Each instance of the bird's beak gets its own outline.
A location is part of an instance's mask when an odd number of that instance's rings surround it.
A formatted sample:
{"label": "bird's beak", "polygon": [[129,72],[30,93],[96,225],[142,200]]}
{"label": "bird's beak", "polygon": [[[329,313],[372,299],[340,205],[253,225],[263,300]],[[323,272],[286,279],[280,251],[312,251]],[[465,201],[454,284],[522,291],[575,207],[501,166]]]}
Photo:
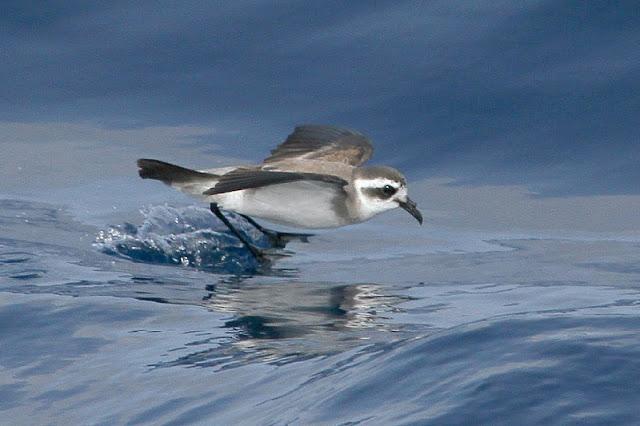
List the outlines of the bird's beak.
{"label": "bird's beak", "polygon": [[416,203],[409,198],[407,197],[405,201],[399,201],[399,204],[401,208],[405,210],[409,213],[422,225],[423,221],[423,218],[421,213],[417,208],[417,207]]}

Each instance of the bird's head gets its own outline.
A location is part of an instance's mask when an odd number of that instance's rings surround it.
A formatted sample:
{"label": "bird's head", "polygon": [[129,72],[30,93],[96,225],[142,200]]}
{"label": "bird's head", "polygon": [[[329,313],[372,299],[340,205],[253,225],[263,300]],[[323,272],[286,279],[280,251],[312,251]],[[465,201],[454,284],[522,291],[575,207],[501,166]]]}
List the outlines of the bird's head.
{"label": "bird's head", "polygon": [[362,167],[355,169],[354,176],[354,187],[360,201],[360,210],[363,215],[368,218],[385,211],[400,207],[407,211],[422,225],[423,219],[422,215],[418,209],[415,202],[408,197],[406,181],[405,177],[398,171],[390,167],[382,166],[372,166],[370,167]]}

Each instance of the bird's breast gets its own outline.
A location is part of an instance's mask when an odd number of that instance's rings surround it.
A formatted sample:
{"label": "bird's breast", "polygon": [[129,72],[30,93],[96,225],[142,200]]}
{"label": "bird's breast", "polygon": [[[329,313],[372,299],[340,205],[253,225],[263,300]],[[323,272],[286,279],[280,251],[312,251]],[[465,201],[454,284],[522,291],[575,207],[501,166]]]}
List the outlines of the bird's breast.
{"label": "bird's breast", "polygon": [[322,182],[297,182],[252,189],[242,190],[216,195],[214,201],[221,205],[224,209],[288,226],[303,228],[333,228],[343,226],[354,222],[348,214],[346,206],[346,197],[343,191],[339,191]]}

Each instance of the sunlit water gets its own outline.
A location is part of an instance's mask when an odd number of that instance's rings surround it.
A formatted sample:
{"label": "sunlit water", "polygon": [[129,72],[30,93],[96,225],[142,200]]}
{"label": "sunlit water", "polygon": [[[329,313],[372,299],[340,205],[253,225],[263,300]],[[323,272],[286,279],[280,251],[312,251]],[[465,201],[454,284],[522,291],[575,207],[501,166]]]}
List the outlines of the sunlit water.
{"label": "sunlit water", "polygon": [[[640,245],[636,242],[587,239],[492,239],[491,235],[414,226],[390,231],[380,224],[320,234],[308,244],[291,244],[293,254],[268,268],[260,266],[205,208],[158,206],[147,208],[141,220],[100,227],[83,223],[58,206],[18,200],[2,200],[0,210],[0,423],[15,424],[516,424],[635,424],[640,423]],[[262,246],[259,234],[236,218],[234,222]]]}

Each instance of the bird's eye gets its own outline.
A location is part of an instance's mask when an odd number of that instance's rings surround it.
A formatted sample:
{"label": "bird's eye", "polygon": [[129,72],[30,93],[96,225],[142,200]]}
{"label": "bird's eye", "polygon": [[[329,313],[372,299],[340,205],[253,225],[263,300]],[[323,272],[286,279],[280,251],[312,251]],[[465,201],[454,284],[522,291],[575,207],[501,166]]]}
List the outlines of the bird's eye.
{"label": "bird's eye", "polygon": [[394,194],[397,190],[393,186],[386,184],[388,185],[383,186],[382,190],[385,195],[390,196]]}

